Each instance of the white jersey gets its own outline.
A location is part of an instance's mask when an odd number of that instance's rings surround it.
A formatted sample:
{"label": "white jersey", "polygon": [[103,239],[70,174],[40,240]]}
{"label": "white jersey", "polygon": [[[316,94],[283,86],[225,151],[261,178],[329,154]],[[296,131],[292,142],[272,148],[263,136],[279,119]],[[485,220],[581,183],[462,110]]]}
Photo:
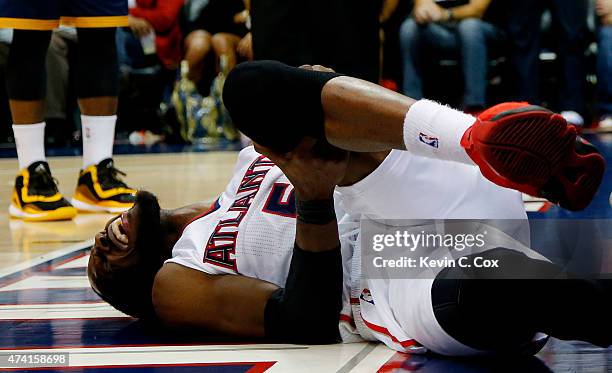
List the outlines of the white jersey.
{"label": "white jersey", "polygon": [[249,147],[240,153],[231,181],[209,212],[188,224],[173,249],[171,261],[209,274],[237,274],[264,280],[284,287],[295,239],[295,203],[293,197],[293,188],[282,172],[268,159]]}
{"label": "white jersey", "polygon": [[[511,229],[511,237],[508,230],[500,231],[497,246],[518,250],[533,258],[546,259],[518,242],[512,237],[520,236],[522,242],[527,244],[529,233],[522,197],[519,192],[497,186],[484,178],[476,166],[416,156],[408,152],[393,150],[377,169],[365,178],[352,186],[337,188],[339,204],[349,215],[365,219],[506,219]],[[430,350],[443,355],[473,355],[482,353],[459,342],[446,333],[438,323],[433,310],[431,295],[434,274],[425,279],[368,279],[360,277],[361,263],[361,243],[357,237],[354,242],[352,270],[351,295],[354,320],[359,333],[364,339],[381,341],[391,348],[402,352],[421,353]]]}
{"label": "white jersey", "polygon": [[[293,187],[280,169],[265,157],[257,153],[253,147],[248,147],[240,152],[232,179],[226,189],[214,204],[210,210],[187,225],[173,248],[172,258],[167,261],[179,264],[212,275],[222,274],[241,275],[270,282],[284,288],[288,273],[295,239],[296,216],[295,201],[293,197]],[[343,272],[345,280],[343,292],[343,315],[340,322],[340,334],[345,342],[361,341],[355,330],[350,327],[351,312],[349,275],[352,246],[342,239]],[[339,221],[340,234],[344,237],[356,226],[338,207],[335,211]]]}
{"label": "white jersey", "polygon": [[[423,345],[437,352],[451,354],[469,354],[477,352],[461,344],[446,334],[438,324],[433,313],[430,293],[432,280],[401,280],[390,284],[387,280],[367,281],[361,278],[359,234],[359,218],[363,215],[375,218],[509,218],[520,219],[526,217],[519,193],[495,186],[482,177],[475,167],[412,156],[408,153],[393,151],[377,169],[363,180],[350,187],[339,188],[336,199],[342,250],[344,279],[343,308],[340,318],[340,334],[345,342],[368,340],[378,340],[399,351],[425,352]],[[295,205],[292,186],[281,170],[249,146],[240,152],[231,182],[211,210],[188,225],[173,248],[173,257],[168,261],[210,274],[227,274],[242,275],[267,281],[281,287],[285,285],[295,238]]]}

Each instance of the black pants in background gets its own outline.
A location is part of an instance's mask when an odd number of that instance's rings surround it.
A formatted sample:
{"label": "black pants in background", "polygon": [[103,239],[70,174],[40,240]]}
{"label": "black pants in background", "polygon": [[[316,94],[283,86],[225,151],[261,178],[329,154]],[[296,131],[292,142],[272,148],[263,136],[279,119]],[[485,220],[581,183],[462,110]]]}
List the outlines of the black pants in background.
{"label": "black pants in background", "polygon": [[379,17],[381,2],[377,0],[253,0],[251,9],[254,56],[259,60],[271,59],[280,61],[290,65],[297,66],[304,64],[318,64],[330,67],[338,72],[378,83],[379,75]]}
{"label": "black pants in background", "polygon": [[509,14],[508,30],[509,38],[512,43],[511,63],[516,76],[514,80],[517,85],[515,99],[535,103],[539,103],[538,85],[539,81],[539,59],[541,34],[540,29],[542,14],[548,6],[551,10],[554,24],[558,25],[555,35],[557,51],[562,67],[563,74],[559,78],[561,83],[560,100],[560,110],[571,110],[584,113],[583,89],[586,71],[584,55],[588,30],[587,22],[588,0],[513,0],[508,8]]}

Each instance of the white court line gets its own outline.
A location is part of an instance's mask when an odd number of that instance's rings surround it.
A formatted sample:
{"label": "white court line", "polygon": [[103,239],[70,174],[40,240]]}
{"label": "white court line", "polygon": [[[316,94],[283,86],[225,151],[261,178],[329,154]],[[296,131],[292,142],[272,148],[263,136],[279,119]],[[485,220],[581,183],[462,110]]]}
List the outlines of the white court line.
{"label": "white court line", "polygon": [[[34,352],[39,353],[45,352],[56,353],[66,352],[70,353],[70,365],[92,367],[114,365],[127,365],[123,369],[129,369],[129,365],[174,364],[222,363],[265,362],[276,362],[268,372],[276,372],[308,373],[317,372],[334,372],[340,369],[365,347],[363,343],[317,346],[291,345],[218,345],[182,346],[120,347],[110,348],[106,347],[94,348],[84,347],[78,348],[45,349],[1,350],[2,354]],[[385,364],[382,360],[380,365]]]}
{"label": "white court line", "polygon": [[76,289],[89,288],[90,284],[87,276],[56,276],[34,275],[0,288],[0,292],[21,290],[34,289]]}
{"label": "white court line", "polygon": [[28,269],[37,265],[65,255],[75,251],[93,246],[94,240],[90,239],[71,245],[64,248],[58,249],[50,252],[25,261],[5,268],[0,270],[0,280],[4,277],[15,273],[21,271]]}

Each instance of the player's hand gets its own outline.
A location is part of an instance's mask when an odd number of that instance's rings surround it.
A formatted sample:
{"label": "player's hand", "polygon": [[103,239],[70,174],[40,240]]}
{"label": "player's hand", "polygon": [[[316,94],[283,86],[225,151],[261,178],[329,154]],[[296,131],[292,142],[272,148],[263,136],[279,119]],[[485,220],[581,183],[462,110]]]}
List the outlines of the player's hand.
{"label": "player's hand", "polygon": [[277,153],[268,148],[255,144],[255,149],[260,153],[266,156],[282,170],[294,187],[296,198],[303,201],[328,199],[333,198],[334,187],[344,178],[349,160],[349,153],[322,141],[318,141],[313,138],[307,137],[293,151],[283,154]]}
{"label": "player's hand", "polygon": [[244,38],[242,38],[237,47],[237,51],[240,56],[249,60],[253,60],[252,36],[252,33],[248,33]]}
{"label": "player's hand", "polygon": [[150,33],[154,32],[154,29],[150,23],[146,20],[142,18],[132,17],[134,16],[128,16],[128,20],[129,26],[132,32],[135,36],[140,37],[147,35]]}

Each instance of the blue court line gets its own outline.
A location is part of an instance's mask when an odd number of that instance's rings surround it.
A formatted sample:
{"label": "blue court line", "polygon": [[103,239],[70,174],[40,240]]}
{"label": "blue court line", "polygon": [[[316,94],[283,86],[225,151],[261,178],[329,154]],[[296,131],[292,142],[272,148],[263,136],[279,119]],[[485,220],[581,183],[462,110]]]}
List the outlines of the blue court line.
{"label": "blue court line", "polygon": [[[151,325],[144,321],[129,318],[117,317],[118,318],[72,319],[9,320],[0,320],[0,349],[65,348],[97,347],[146,346],[229,344],[236,344],[236,341],[226,337],[218,337],[205,334],[200,332],[192,335],[164,331],[159,325]],[[238,345],[243,345],[254,341],[242,341]]]}
{"label": "blue court line", "polygon": [[69,289],[31,289],[4,291],[0,293],[0,305],[19,305],[71,303],[82,303],[101,302],[100,297],[90,288],[71,288]]}
{"label": "blue court line", "polygon": [[150,373],[197,373],[202,372],[206,373],[210,372],[219,373],[252,373],[263,372],[274,364],[271,362],[233,362],[229,363],[207,363],[185,364],[159,364],[141,365],[119,366],[83,367],[65,367],[53,369],[38,369],[34,370],[28,369],[22,369],[8,370],[15,372],[43,372],[54,373],[61,371],[90,373],[127,372]]}
{"label": "blue court line", "polygon": [[132,366],[97,368],[88,368],[84,367],[80,368],[64,368],[35,370],[11,370],[15,372],[29,372],[56,373],[62,371],[80,373],[106,373],[110,372],[117,373],[127,372],[150,373],[210,373],[244,373],[249,371],[254,365],[239,365],[235,363],[236,365],[230,366],[226,365],[222,366],[217,365],[201,366],[196,366],[192,367],[188,366],[183,367],[179,366],[172,366],[164,367],[160,366],[150,367],[130,367]]}

